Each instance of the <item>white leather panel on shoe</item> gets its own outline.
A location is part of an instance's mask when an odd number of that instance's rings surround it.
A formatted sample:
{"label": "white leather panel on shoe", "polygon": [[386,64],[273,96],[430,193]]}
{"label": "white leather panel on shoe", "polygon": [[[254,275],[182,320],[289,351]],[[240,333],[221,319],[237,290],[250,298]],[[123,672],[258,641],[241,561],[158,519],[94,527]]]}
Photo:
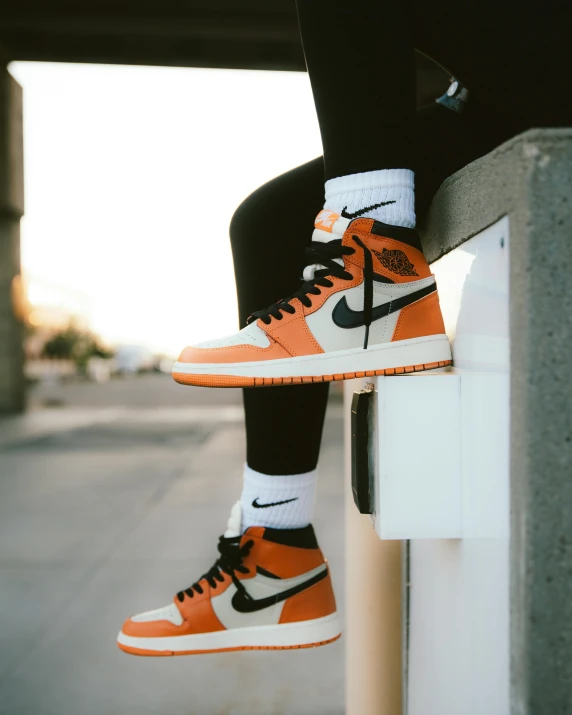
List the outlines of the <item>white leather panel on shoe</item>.
{"label": "white leather panel on shoe", "polygon": [[266,333],[254,322],[241,330],[237,333],[218,339],[201,343],[194,346],[200,348],[215,348],[228,347],[246,344],[262,348],[266,348],[270,346],[270,341]]}
{"label": "white leather panel on shoe", "polygon": [[[212,607],[218,619],[227,629],[253,626],[272,625],[278,625],[285,600],[268,607],[246,613],[239,612],[232,606],[232,600],[237,590],[235,584],[231,584],[221,595],[211,597]],[[251,579],[247,579],[242,582],[249,596],[256,600],[274,596],[306,582],[327,568],[326,564],[321,564],[319,567],[293,578],[287,579],[277,579],[258,574]]]}
{"label": "white leather panel on shoe", "polygon": [[161,620],[165,620],[169,621],[178,627],[183,623],[183,619],[178,609],[173,602],[169,606],[145,612],[132,617],[131,620],[135,622],[148,622]]}
{"label": "white leather panel on shoe", "polygon": [[[340,328],[333,321],[332,314],[336,305],[345,297],[348,307],[353,311],[362,312],[364,307],[364,286],[362,282],[359,286],[332,294],[319,310],[305,317],[307,324],[315,338],[325,352],[329,352],[362,347],[364,342],[365,334],[365,326],[350,328]],[[375,307],[409,294],[413,293],[435,282],[435,277],[431,276],[422,280],[401,284],[387,284],[379,282],[374,282],[374,296],[373,303]],[[390,342],[393,335],[400,311],[399,310],[371,323],[369,334],[369,345]]]}

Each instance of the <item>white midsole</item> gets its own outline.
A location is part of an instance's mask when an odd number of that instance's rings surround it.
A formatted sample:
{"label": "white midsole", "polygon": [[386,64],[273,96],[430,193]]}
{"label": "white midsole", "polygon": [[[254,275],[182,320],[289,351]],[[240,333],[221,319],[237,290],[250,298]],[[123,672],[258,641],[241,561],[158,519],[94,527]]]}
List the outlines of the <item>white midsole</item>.
{"label": "white midsole", "polygon": [[224,375],[244,377],[298,377],[328,375],[386,369],[451,360],[451,351],[448,337],[443,333],[424,337],[372,345],[366,349],[354,348],[340,351],[274,360],[233,363],[192,363],[176,362],[173,368],[173,373],[197,375]]}
{"label": "white midsole", "polygon": [[227,649],[232,648],[265,647],[283,647],[309,645],[334,639],[342,633],[337,612],[322,618],[286,624],[246,627],[208,633],[183,636],[144,638],[125,635],[121,630],[116,641],[120,644],[138,649],[159,652],[177,652]]}

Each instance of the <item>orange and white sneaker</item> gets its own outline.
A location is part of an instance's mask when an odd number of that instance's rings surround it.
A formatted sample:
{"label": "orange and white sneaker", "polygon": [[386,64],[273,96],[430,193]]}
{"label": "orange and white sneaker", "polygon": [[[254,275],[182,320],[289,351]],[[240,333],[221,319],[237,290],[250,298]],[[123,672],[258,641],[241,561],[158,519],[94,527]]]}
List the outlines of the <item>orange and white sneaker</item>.
{"label": "orange and white sneaker", "polygon": [[253,314],[251,324],[229,337],[185,348],[173,368],[174,380],[184,384],[217,387],[252,387],[328,381],[367,376],[401,374],[451,365],[451,352],[442,317],[435,279],[422,252],[418,235],[415,230],[387,225],[368,218],[349,219],[324,209],[317,217],[301,286],[294,295]]}
{"label": "orange and white sneaker", "polygon": [[184,655],[237,650],[302,648],[324,645],[338,639],[341,634],[328,565],[318,545],[311,525],[302,529],[280,530],[252,526],[240,537],[235,527],[240,524],[240,504],[233,508],[228,529],[220,539],[218,547],[220,555],[214,566],[189,588],[177,594],[170,606],[133,616],[124,623],[117,640],[120,649],[130,654],[153,656]]}

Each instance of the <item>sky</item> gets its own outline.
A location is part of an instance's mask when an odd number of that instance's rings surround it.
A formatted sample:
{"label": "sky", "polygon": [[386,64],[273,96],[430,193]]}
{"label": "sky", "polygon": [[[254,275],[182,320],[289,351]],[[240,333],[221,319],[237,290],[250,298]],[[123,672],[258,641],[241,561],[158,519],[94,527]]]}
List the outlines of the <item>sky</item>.
{"label": "sky", "polygon": [[235,292],[228,227],[233,212],[243,198],[265,181],[322,153],[318,127],[307,74],[298,73],[15,62],[8,69],[24,89],[25,213],[22,223],[22,264],[25,272],[37,286],[61,286],[73,301],[88,304],[91,328],[110,344],[138,344],[175,356],[185,345],[235,332],[237,325]]}

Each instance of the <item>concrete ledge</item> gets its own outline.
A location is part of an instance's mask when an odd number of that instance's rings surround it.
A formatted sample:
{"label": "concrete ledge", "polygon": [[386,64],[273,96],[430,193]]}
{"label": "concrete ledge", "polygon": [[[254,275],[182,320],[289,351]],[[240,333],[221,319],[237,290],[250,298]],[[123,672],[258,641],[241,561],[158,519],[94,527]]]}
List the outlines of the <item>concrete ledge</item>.
{"label": "concrete ledge", "polygon": [[534,176],[550,173],[549,164],[561,161],[560,157],[567,156],[569,161],[572,148],[572,129],[534,129],[521,134],[449,177],[441,186],[432,202],[425,225],[420,227],[424,249],[429,261],[433,262],[506,214],[511,213],[511,224],[525,221],[530,208],[522,200],[525,189],[530,186]]}

